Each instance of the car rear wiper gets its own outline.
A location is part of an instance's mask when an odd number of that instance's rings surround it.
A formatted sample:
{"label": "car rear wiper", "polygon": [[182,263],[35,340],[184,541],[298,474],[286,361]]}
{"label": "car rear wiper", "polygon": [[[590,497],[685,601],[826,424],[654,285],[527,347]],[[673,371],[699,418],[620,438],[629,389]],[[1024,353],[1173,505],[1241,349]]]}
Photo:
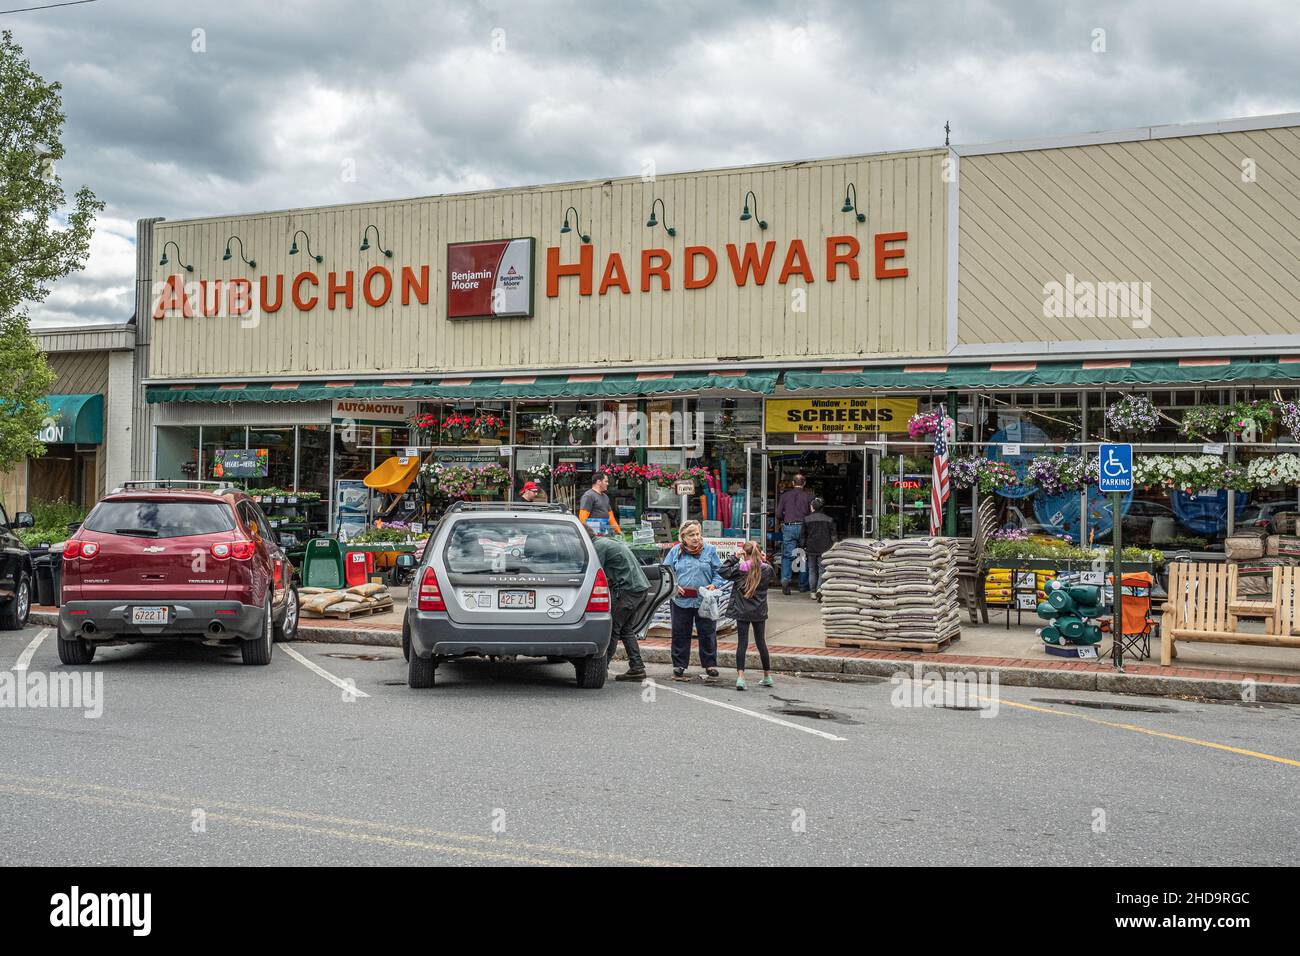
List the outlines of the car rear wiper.
{"label": "car rear wiper", "polygon": [[114,529],[115,534],[132,536],[157,537],[159,532],[152,529],[136,528],[134,529]]}

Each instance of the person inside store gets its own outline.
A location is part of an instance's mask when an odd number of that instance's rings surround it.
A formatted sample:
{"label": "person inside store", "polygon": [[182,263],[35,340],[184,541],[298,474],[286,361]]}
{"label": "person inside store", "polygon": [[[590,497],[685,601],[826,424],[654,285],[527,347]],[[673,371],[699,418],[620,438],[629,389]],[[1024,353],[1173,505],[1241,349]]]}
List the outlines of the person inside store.
{"label": "person inside store", "polygon": [[811,595],[816,597],[821,573],[821,561],[824,554],[835,541],[836,522],[824,512],[825,503],[823,499],[816,497],[810,502],[811,510],[802,523],[799,539],[799,547],[804,549],[808,579],[808,589]]}
{"label": "person inside store", "polygon": [[764,673],[761,686],[773,687],[769,654],[765,639],[765,627],[768,616],[768,589],[773,576],[773,569],[764,559],[763,553],[756,541],[746,540],[741,547],[741,554],[730,557],[721,565],[720,572],[722,577],[733,582],[728,615],[736,620],[738,629],[736,655],[737,691],[747,690],[744,675],[749,635],[751,627]]}
{"label": "person inside store", "polygon": [[664,566],[672,568],[676,579],[676,591],[671,600],[671,654],[674,680],[686,682],[693,634],[698,634],[699,654],[705,680],[712,681],[718,679],[716,636],[716,621],[699,615],[700,591],[715,588],[725,582],[720,573],[721,560],[715,547],[704,541],[700,521],[690,520],[681,525],[678,543],[669,550],[663,561]]}
{"label": "person inside store", "polygon": [[[806,489],[806,477],[798,472],[793,479],[793,486],[782,493],[778,501],[776,516],[782,536],[781,581],[783,595],[791,594],[792,566],[795,550],[798,546],[803,521],[811,511],[812,494]],[[806,568],[800,575],[799,587],[801,591],[808,591]]]}
{"label": "person inside store", "polygon": [[590,520],[607,520],[611,532],[615,534],[623,534],[612,511],[609,497],[607,493],[609,485],[609,477],[604,471],[598,471],[593,475],[591,487],[582,496],[579,502],[578,518],[584,523]]}
{"label": "person inside store", "polygon": [[615,681],[639,681],[645,679],[646,673],[633,625],[643,604],[649,597],[650,585],[640,563],[627,545],[620,540],[597,534],[589,527],[588,532],[592,539],[612,596],[611,605],[612,628],[606,663],[611,663],[619,643],[623,643],[627,656],[629,670],[616,676]]}
{"label": "person inside store", "polygon": [[539,502],[545,504],[548,500],[546,493],[540,487],[537,482],[531,480],[524,483],[522,487],[520,496],[523,501],[530,503]]}

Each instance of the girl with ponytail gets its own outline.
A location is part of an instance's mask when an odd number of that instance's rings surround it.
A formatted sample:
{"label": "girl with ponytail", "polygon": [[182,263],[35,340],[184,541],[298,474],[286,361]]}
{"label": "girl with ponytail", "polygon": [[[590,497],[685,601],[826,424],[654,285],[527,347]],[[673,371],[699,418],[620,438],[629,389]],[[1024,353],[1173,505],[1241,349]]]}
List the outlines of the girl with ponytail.
{"label": "girl with ponytail", "polygon": [[737,690],[744,691],[746,687],[744,675],[750,629],[752,628],[764,673],[761,686],[772,687],[773,683],[770,673],[770,658],[765,639],[765,627],[768,616],[768,590],[773,574],[773,567],[766,562],[758,543],[747,539],[741,546],[740,555],[730,557],[722,565],[719,572],[722,577],[732,581],[731,599],[729,615],[737,621],[738,633],[736,654]]}

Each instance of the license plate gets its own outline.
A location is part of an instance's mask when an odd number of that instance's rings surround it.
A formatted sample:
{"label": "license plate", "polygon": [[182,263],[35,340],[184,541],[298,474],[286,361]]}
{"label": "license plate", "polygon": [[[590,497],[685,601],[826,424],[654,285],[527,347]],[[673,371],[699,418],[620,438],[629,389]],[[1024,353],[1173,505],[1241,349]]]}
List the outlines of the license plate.
{"label": "license plate", "polygon": [[169,607],[133,607],[131,611],[131,624],[136,625],[165,625],[169,623]]}
{"label": "license plate", "polygon": [[535,609],[536,592],[532,590],[503,590],[498,592],[498,609]]}

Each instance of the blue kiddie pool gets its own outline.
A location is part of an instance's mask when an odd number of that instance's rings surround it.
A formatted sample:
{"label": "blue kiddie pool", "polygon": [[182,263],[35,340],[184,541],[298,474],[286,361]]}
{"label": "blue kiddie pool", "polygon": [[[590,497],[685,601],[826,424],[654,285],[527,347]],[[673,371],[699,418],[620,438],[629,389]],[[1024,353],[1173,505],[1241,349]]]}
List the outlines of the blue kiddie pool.
{"label": "blue kiddie pool", "polygon": [[[1227,533],[1227,489],[1214,492],[1189,494],[1182,491],[1170,491],[1170,506],[1180,524],[1195,535],[1210,536]],[[1240,518],[1249,502],[1250,493],[1238,492],[1236,496],[1235,517]]]}
{"label": "blue kiddie pool", "polygon": [[[1039,493],[1032,501],[1036,519],[1054,533],[1068,538],[1075,544],[1080,544],[1080,511],[1081,493],[1077,491],[1069,491],[1056,494]],[[1089,485],[1087,500],[1087,532],[1092,543],[1099,544],[1108,544],[1114,524],[1109,496],[1099,491],[1095,485]],[[1132,491],[1123,496],[1120,515],[1127,514],[1132,497]]]}

